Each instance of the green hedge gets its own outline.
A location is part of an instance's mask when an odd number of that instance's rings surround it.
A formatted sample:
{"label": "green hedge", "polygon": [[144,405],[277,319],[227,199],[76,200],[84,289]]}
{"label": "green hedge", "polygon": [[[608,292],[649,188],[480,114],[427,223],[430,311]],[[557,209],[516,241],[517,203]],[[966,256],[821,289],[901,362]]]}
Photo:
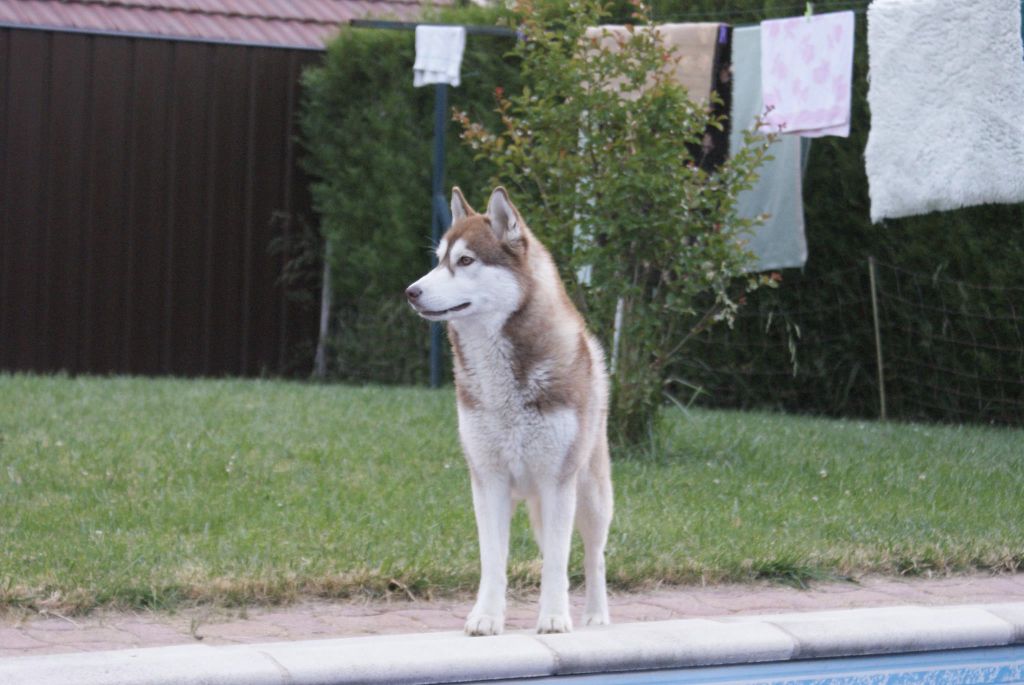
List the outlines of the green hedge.
{"label": "green hedge", "polygon": [[[304,96],[300,122],[306,167],[313,177],[312,192],[324,239],[331,244],[335,303],[331,373],[351,381],[421,383],[427,376],[427,324],[411,315],[400,316],[404,287],[430,267],[432,141],[434,126],[434,87],[413,88],[414,34],[410,31],[348,28],[329,44],[323,65],[304,72]],[[449,105],[486,119],[493,117],[495,88],[518,89],[518,69],[507,56],[514,39],[469,35],[458,88],[449,88]],[[492,171],[485,163],[476,161],[459,140],[457,125],[449,121],[447,136],[447,185],[462,185],[471,202],[483,203]],[[493,24],[501,19],[501,11],[463,8],[444,11],[436,20],[472,24]]]}

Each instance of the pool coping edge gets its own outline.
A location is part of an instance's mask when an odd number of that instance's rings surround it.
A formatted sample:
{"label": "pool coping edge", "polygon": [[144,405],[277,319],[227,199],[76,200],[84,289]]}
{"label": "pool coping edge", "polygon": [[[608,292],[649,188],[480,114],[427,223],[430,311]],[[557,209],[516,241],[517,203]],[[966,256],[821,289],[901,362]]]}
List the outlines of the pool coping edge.
{"label": "pool coping edge", "polygon": [[89,684],[121,685],[177,683],[241,684],[406,683],[442,683],[688,667],[1005,646],[1024,643],[1024,602],[949,606],[904,606],[791,613],[710,617],[624,624],[581,629],[569,634],[539,635],[521,630],[494,637],[470,638],[455,632],[403,634],[225,646],[190,645],[97,652],[0,658],[0,683],[42,685]]}

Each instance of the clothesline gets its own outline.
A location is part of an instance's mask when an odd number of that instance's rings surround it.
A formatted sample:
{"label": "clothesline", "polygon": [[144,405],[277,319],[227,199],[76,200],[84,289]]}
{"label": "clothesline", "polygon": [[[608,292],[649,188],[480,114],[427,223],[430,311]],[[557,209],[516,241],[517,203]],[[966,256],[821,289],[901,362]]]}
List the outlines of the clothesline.
{"label": "clothesline", "polygon": [[467,25],[444,22],[414,22],[386,20],[360,19],[353,19],[349,21],[349,26],[357,28],[415,31],[416,27],[422,24],[427,23],[433,26],[458,26],[464,28],[468,35],[487,35],[499,37],[516,37],[518,32],[514,29],[500,26],[486,25]]}
{"label": "clothesline", "polygon": [[[652,19],[658,22],[692,20],[723,21],[727,23],[732,19],[738,17],[750,17],[747,21],[757,21],[761,19],[778,18],[803,14],[807,3],[771,8],[772,17],[763,16],[763,11],[759,9],[711,10],[698,10],[687,12],[674,12],[663,14],[654,13]],[[827,0],[812,3],[814,14],[835,11],[853,11],[858,14],[862,14],[866,11],[868,0]]]}
{"label": "clothesline", "polygon": [[[697,11],[671,14],[664,16],[653,16],[652,20],[660,22],[701,19],[712,21],[727,21],[731,18],[760,14],[758,10],[720,10],[718,11]],[[354,19],[349,22],[352,27],[360,28],[384,29],[413,31],[422,22],[410,22],[383,20]],[[844,0],[826,1],[813,3],[815,13],[838,11],[852,11],[858,14],[866,12],[867,0],[856,1]],[[465,25],[466,33],[470,35],[488,35],[496,37],[515,37],[519,34],[515,29],[506,27],[485,25]],[[807,3],[803,4],[774,8],[773,13],[779,16],[785,16],[803,13]],[[430,23],[441,26],[455,26],[459,25],[442,22]]]}

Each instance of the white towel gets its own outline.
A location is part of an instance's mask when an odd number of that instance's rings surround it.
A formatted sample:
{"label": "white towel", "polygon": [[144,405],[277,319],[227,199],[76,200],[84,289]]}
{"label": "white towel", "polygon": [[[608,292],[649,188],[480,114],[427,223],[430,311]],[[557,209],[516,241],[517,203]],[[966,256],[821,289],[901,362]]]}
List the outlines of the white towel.
{"label": "white towel", "polygon": [[833,135],[845,137],[849,135],[854,27],[854,12],[847,11],[812,16],[762,21],[761,26],[761,60],[763,101],[771,110],[765,118],[765,124],[773,130],[810,137]]}
{"label": "white towel", "polygon": [[463,26],[445,26],[417,25],[415,33],[416,56],[414,66],[414,87],[443,83],[457,87],[460,83],[461,64],[466,42],[466,32]]}
{"label": "white towel", "polygon": [[865,154],[873,221],[987,203],[1014,203],[1024,201],[1024,64],[1022,58],[1020,0],[987,0],[978,3],[959,0],[877,0],[868,8],[869,96],[871,128]]}
{"label": "white towel", "polygon": [[[755,272],[791,267],[803,267],[807,258],[807,249],[802,201],[801,156],[801,138],[797,136],[781,136],[770,146],[769,153],[774,159],[764,162],[758,170],[759,178],[751,189],[742,191],[737,198],[737,211],[741,217],[752,219],[763,214],[769,215],[765,222],[754,228],[747,247],[757,256],[757,261],[749,270]],[[745,130],[752,129],[756,123],[756,117],[765,113],[761,96],[761,70],[760,65],[761,27],[738,27],[733,30],[732,57],[734,75],[730,135],[730,151],[735,152],[743,147]]]}

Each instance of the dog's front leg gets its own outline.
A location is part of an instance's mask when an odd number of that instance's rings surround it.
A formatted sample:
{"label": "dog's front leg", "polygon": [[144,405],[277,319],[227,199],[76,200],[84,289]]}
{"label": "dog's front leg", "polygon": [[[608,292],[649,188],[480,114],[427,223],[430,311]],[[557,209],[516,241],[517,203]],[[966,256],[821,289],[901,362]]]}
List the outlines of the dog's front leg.
{"label": "dog's front leg", "polygon": [[568,582],[568,567],[576,499],[575,481],[548,485],[541,491],[541,509],[543,548],[540,607],[537,629],[539,633],[569,632],[573,629],[569,611]]}
{"label": "dog's front leg", "polygon": [[472,474],[472,489],[474,509],[477,523],[481,563],[481,577],[477,601],[465,624],[465,632],[470,635],[496,635],[502,632],[504,624],[507,581],[507,563],[512,509],[510,485],[506,477],[490,472],[481,474]]}

